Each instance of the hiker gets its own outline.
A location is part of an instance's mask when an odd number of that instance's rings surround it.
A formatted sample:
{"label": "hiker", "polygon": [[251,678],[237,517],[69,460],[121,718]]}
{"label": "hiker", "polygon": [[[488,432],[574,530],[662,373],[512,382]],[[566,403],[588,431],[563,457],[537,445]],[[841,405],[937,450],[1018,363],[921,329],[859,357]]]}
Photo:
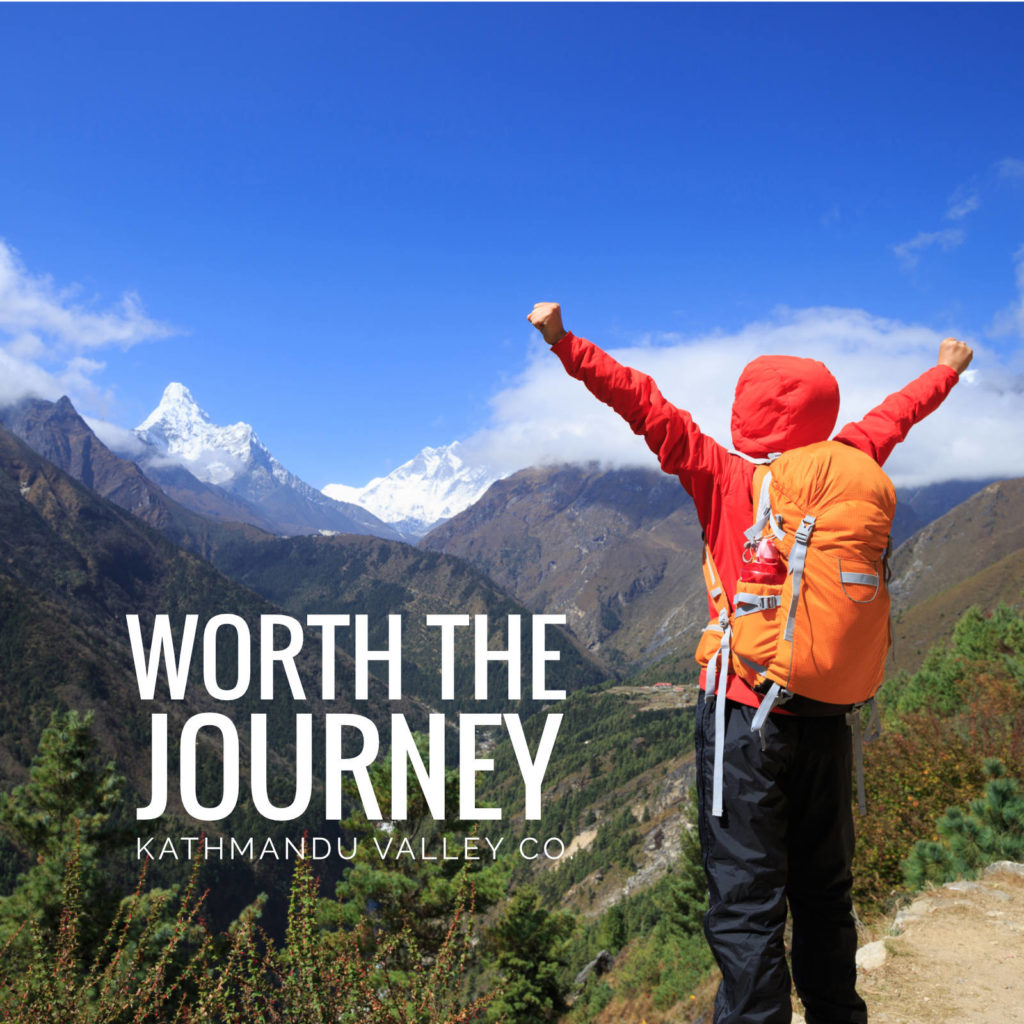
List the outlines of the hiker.
{"label": "hiker", "polygon": [[[855,987],[857,938],[851,902],[853,844],[851,730],[846,717],[851,706],[794,696],[765,716],[761,729],[751,728],[764,697],[739,676],[727,648],[718,690],[702,671],[696,723],[698,825],[710,896],[704,931],[723,976],[715,1002],[714,1024],[778,1024],[791,1021],[791,986],[784,946],[787,901],[792,917],[792,979],[805,1008],[807,1024],[865,1024],[868,1012]],[[689,414],[664,399],[651,377],[618,363],[597,346],[564,330],[558,303],[537,303],[528,317],[569,372],[643,436],[665,472],[676,475],[695,504],[711,561],[729,595],[735,593],[755,512],[753,490],[757,462],[829,439],[840,409],[838,385],[826,367],[815,359],[763,355],[744,368],[737,385],[731,421],[733,452],[702,433]],[[913,425],[939,406],[973,358],[970,347],[950,337],[940,344],[938,363],[856,422],[845,426],[833,439],[864,452],[880,467]],[[713,717],[723,681],[725,696],[717,723]],[[716,726],[720,741],[718,778],[715,771]]]}

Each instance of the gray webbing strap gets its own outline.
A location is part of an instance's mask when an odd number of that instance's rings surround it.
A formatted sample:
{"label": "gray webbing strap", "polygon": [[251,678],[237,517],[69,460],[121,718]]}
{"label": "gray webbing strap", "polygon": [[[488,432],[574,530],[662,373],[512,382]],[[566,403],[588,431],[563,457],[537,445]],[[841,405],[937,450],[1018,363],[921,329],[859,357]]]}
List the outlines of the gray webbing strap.
{"label": "gray webbing strap", "polygon": [[717,684],[715,691],[715,742],[713,772],[712,807],[712,816],[721,817],[723,812],[725,717],[726,703],[726,692],[730,661],[730,646],[731,628],[729,624],[727,612],[723,611],[720,616],[719,621],[723,629],[723,637],[718,651],[712,661],[714,668],[713,678],[706,683],[707,691]]}
{"label": "gray webbing strap", "polygon": [[[877,597],[881,583],[881,576],[878,574],[847,571],[842,570],[840,561],[840,578],[841,586],[846,597],[853,602],[864,604],[869,603]],[[872,587],[874,591],[869,598],[859,600],[846,591],[846,584],[857,584]]]}
{"label": "gray webbing strap", "polygon": [[844,571],[840,573],[841,582],[845,584],[860,584],[877,588],[879,584],[879,578],[877,574],[861,573]]}
{"label": "gray webbing strap", "polygon": [[737,652],[733,652],[733,656],[755,672],[762,675],[767,672],[768,666],[760,664],[742,655]]}
{"label": "gray webbing strap", "polygon": [[773,683],[771,687],[762,700],[751,724],[751,732],[759,732],[762,751],[766,750],[766,743],[764,733],[764,727],[772,710],[776,704],[782,705],[793,696],[791,692],[777,683]]}
{"label": "gray webbing strap", "polygon": [[789,561],[789,571],[793,578],[791,602],[784,635],[784,641],[793,642],[795,619],[797,611],[807,547],[815,525],[815,517],[807,515],[803,518],[795,535],[795,541],[790,552]]}
{"label": "gray webbing strap", "polygon": [[873,697],[866,703],[869,709],[869,714],[866,732],[864,731],[861,714],[864,703],[855,707],[847,714],[847,722],[851,725],[853,740],[853,750],[855,766],[859,814],[866,814],[866,796],[863,757],[863,748],[866,743],[872,743],[881,736],[882,728],[877,701]]}
{"label": "gray webbing strap", "polygon": [[757,595],[749,593],[741,592],[734,596],[734,618],[760,611],[768,610],[780,607],[782,599],[780,594]]}
{"label": "gray webbing strap", "polygon": [[772,521],[769,491],[772,475],[770,471],[765,474],[762,482],[758,501],[755,511],[755,517],[753,525],[745,531],[745,536],[752,545],[759,538],[765,526]]}
{"label": "gray webbing strap", "polygon": [[851,725],[853,740],[853,753],[855,766],[858,809],[861,815],[866,814],[866,798],[863,761],[863,734],[860,707],[856,707],[847,714],[847,721]]}
{"label": "gray webbing strap", "polygon": [[776,703],[779,699],[782,693],[782,687],[777,683],[773,683],[770,689],[761,702],[752,722],[751,727],[752,732],[761,730],[767,720],[769,714]]}

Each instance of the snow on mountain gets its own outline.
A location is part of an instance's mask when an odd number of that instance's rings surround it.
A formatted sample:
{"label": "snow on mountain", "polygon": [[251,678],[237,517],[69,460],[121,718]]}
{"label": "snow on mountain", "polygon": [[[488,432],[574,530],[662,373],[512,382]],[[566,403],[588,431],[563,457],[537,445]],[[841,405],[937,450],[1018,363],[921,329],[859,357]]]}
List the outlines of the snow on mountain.
{"label": "snow on mountain", "polygon": [[133,432],[155,451],[185,465],[195,476],[207,483],[225,485],[253,464],[264,466],[275,477],[288,474],[261,442],[249,424],[241,422],[225,427],[216,426],[198,405],[187,387],[179,383],[172,383],[167,386],[157,407]]}
{"label": "snow on mountain", "polygon": [[481,464],[468,461],[459,441],[446,446],[424,448],[419,454],[384,477],[375,478],[361,488],[329,483],[323,490],[324,494],[337,500],[355,503],[364,507],[408,537],[422,536],[440,522],[450,518],[476,502],[491,485],[503,475]]}
{"label": "snow on mountain", "polygon": [[159,482],[161,468],[170,464],[183,467],[203,482],[214,485],[258,507],[280,533],[305,533],[322,531],[372,534],[397,539],[398,533],[361,507],[327,497],[290,472],[272,455],[249,424],[241,422],[228,426],[214,425],[183,384],[171,382],[165,390],[158,406],[133,432],[147,446],[137,461]]}

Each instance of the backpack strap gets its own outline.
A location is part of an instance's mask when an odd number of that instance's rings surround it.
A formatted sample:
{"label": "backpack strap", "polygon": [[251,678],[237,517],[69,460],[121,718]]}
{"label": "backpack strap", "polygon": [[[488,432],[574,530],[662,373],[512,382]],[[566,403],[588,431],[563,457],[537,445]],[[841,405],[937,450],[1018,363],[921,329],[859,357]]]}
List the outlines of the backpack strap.
{"label": "backpack strap", "polygon": [[704,547],[703,570],[709,597],[718,616],[717,623],[713,620],[706,629],[719,628],[722,636],[719,646],[706,666],[705,697],[712,694],[715,699],[715,739],[713,764],[712,815],[720,818],[723,812],[724,765],[724,746],[726,694],[731,657],[731,602],[728,592],[715,563],[709,546],[705,539]]}
{"label": "backpack strap", "polygon": [[729,453],[758,466],[768,465],[779,457],[783,453],[779,452],[770,453],[763,457],[754,457],[746,454],[735,449],[731,449]]}
{"label": "backpack strap", "polygon": [[752,498],[754,510],[754,521],[751,527],[745,531],[747,545],[751,547],[755,545],[762,534],[765,527],[769,526],[777,539],[782,540],[785,535],[772,513],[770,498],[770,487],[772,480],[771,471],[765,466],[759,466],[754,472],[752,488]]}
{"label": "backpack strap", "polygon": [[708,666],[705,700],[708,692],[715,692],[715,739],[713,764],[712,815],[721,818],[723,811],[724,770],[724,750],[726,694],[730,663],[731,629],[727,610],[720,613],[719,619],[723,632],[721,644]]}
{"label": "backpack strap", "polygon": [[762,748],[764,750],[764,736],[762,730],[773,707],[782,697],[784,701],[789,696],[778,683],[773,683],[761,702],[751,724],[751,732],[761,732]]}
{"label": "backpack strap", "polygon": [[861,816],[866,813],[866,796],[864,776],[863,751],[864,744],[873,742],[880,737],[882,728],[876,699],[872,698],[866,703],[869,708],[868,728],[866,735],[864,731],[861,712],[864,705],[855,706],[847,715],[847,721],[851,726],[853,738],[853,751],[855,766],[858,809]]}
{"label": "backpack strap", "polygon": [[731,611],[731,602],[728,592],[715,563],[709,545],[705,539],[704,543],[702,568],[708,594],[716,613],[720,616],[724,610],[727,614]]}
{"label": "backpack strap", "polygon": [[[781,598],[739,593],[730,599],[705,538],[703,566],[708,593],[718,617],[718,626],[722,633],[722,641],[707,667],[705,695],[715,695],[715,734],[712,795],[712,816],[721,817],[723,813],[725,721],[726,713],[726,693],[731,657],[731,617],[779,605]],[[755,460],[743,457],[757,463],[752,480],[752,501],[755,513],[755,523],[745,534],[748,546],[754,547],[766,524],[771,523],[774,533],[783,536],[772,518],[769,494],[771,474],[766,463],[772,461],[777,455],[764,460]],[[758,713],[761,728],[771,708],[779,698],[779,686],[773,686],[773,691],[762,703]]]}

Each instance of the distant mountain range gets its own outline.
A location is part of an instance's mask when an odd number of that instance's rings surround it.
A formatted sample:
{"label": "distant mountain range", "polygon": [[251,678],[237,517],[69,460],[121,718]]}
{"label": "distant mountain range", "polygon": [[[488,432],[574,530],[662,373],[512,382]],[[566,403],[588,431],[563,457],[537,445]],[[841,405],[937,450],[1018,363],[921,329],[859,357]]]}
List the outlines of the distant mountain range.
{"label": "distant mountain range", "polygon": [[[206,560],[222,573],[297,615],[326,611],[372,614],[370,642],[383,647],[387,613],[405,616],[403,654],[410,655],[402,671],[408,694],[431,699],[439,666],[436,639],[425,631],[425,615],[451,613],[488,614],[498,626],[508,614],[529,615],[529,610],[475,568],[458,558],[415,549],[398,541],[358,534],[282,537],[246,524],[213,519],[190,510],[171,498],[133,462],[116,456],[101,442],[65,397],[55,403],[30,398],[0,412],[0,422],[53,464],[111,502],[159,530],[173,544]],[[561,670],[570,689],[605,678],[609,671],[563,636]],[[472,653],[459,646],[456,666],[463,678],[472,677]]]}
{"label": "distant mountain range", "polygon": [[[373,506],[372,511],[316,492],[288,471],[272,456],[249,425],[215,426],[182,385],[170,385],[156,410],[140,426],[132,463],[106,449],[65,398],[55,404],[29,399],[0,412],[0,420],[46,457],[94,489],[164,532],[173,542],[195,552],[277,602],[293,607],[304,584],[294,571],[298,549],[269,545],[270,534],[372,534],[394,543],[400,535],[424,549],[465,560],[527,610],[565,613],[572,633],[608,670],[626,674],[663,661],[665,673],[676,676],[694,671],[689,654],[704,623],[706,603],[699,571],[700,530],[690,502],[676,480],[654,470],[571,465],[528,469],[502,479],[465,459],[459,444],[427,449],[389,475],[358,489],[331,485],[328,492]],[[915,537],[915,552],[933,533],[925,529],[985,488],[989,481],[950,481],[910,490],[900,488],[894,541]],[[341,536],[335,544],[303,549],[310,580],[318,576],[317,564],[337,561],[337,577],[357,583],[345,569],[346,558],[366,566],[372,590],[375,564],[383,564],[386,547],[372,557]],[[894,585],[897,607],[905,613],[943,588],[944,575],[915,572],[901,549],[894,564],[900,567]],[[387,572],[392,588],[403,574],[423,582],[430,576],[425,562],[401,556]],[[429,585],[429,601],[445,603],[443,590]],[[992,555],[1008,555],[1006,538],[992,546]],[[980,541],[966,546],[976,560]],[[266,560],[270,551],[281,568],[273,569]],[[339,590],[330,599],[345,602],[347,596]],[[961,571],[961,584],[973,574]]]}
{"label": "distant mountain range", "polygon": [[319,492],[284,467],[268,450],[248,423],[216,426],[196,402],[187,386],[171,383],[154,411],[132,432],[136,443],[118,453],[136,461],[169,495],[200,514],[246,522],[277,534],[345,533],[368,534],[389,539],[413,540],[475,502],[499,475],[482,464],[470,462],[458,441],[440,448],[428,447],[385,477],[376,478],[361,488],[331,483]]}

